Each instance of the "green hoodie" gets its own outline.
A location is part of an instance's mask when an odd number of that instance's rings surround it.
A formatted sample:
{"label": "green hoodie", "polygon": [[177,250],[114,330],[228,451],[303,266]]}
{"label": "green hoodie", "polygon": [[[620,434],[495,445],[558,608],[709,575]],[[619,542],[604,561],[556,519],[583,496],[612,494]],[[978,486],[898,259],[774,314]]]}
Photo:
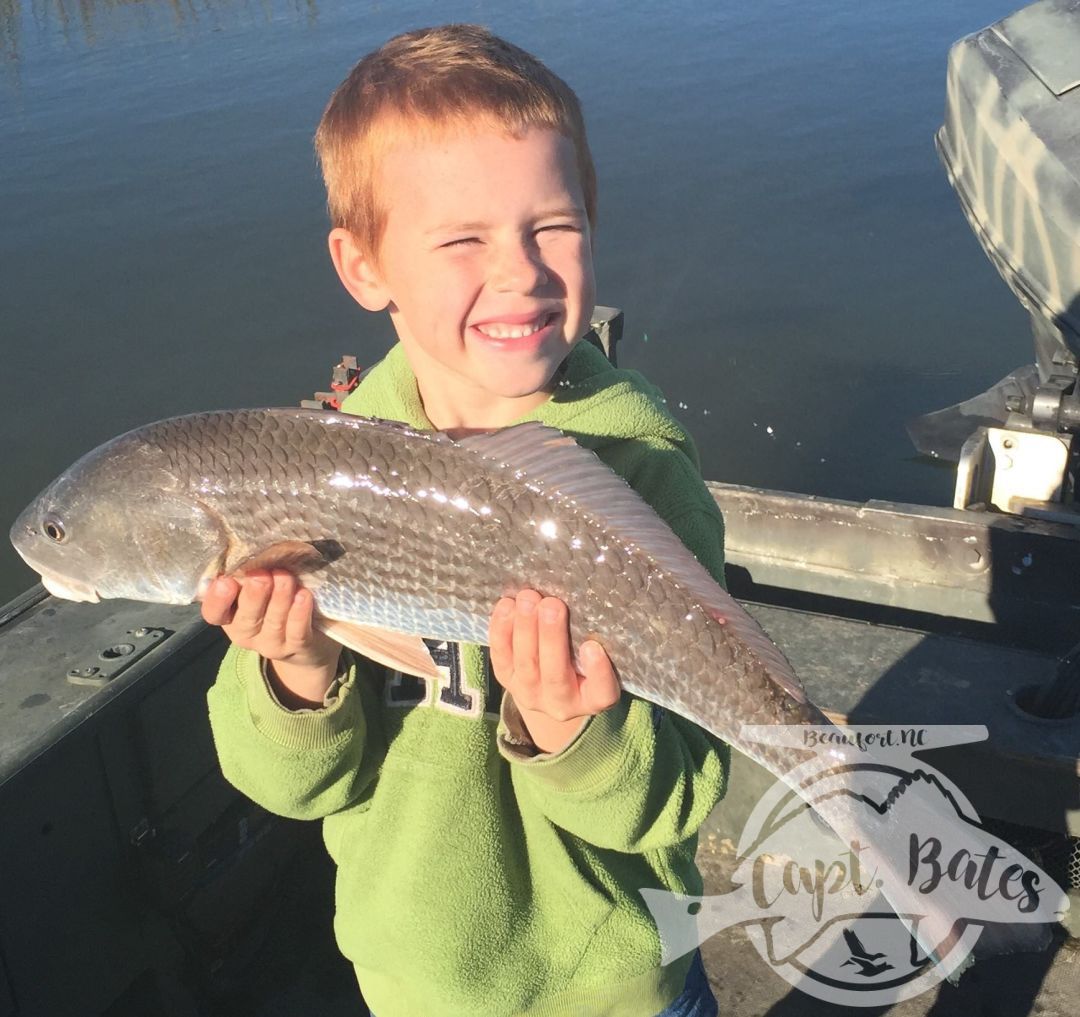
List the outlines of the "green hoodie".
{"label": "green hoodie", "polygon": [[[323,818],[325,843],[338,867],[335,928],[341,950],[353,963],[366,1000],[378,1017],[601,1017],[653,1017],[680,993],[691,957],[661,968],[659,935],[638,890],[650,886],[698,896],[703,888],[694,860],[698,829],[725,790],[727,749],[688,721],[625,694],[617,705],[584,723],[574,742],[557,754],[541,754],[530,742],[512,703],[492,676],[485,649],[451,644],[431,651],[445,679],[428,683],[355,658],[321,710],[289,711],[277,704],[256,655],[230,648],[209,698],[211,722],[223,772],[234,785],[271,811],[296,818]],[[633,371],[615,370],[593,346],[581,342],[566,361],[553,397],[528,416],[570,433],[629,481],[722,582],[722,519],[701,478],[693,443],[667,412],[658,391]],[[342,409],[429,428],[404,352],[398,345],[365,376]]]}

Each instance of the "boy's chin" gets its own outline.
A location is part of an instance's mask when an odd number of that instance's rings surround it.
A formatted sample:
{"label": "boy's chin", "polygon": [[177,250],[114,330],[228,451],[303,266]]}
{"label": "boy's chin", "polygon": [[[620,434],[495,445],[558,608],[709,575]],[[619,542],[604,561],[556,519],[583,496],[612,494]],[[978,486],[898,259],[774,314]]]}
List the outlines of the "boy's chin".
{"label": "boy's chin", "polygon": [[492,394],[504,399],[526,401],[550,396],[557,387],[557,380],[560,364],[556,364],[551,370],[537,371],[531,377],[518,375],[501,379],[490,377],[484,380],[484,387]]}

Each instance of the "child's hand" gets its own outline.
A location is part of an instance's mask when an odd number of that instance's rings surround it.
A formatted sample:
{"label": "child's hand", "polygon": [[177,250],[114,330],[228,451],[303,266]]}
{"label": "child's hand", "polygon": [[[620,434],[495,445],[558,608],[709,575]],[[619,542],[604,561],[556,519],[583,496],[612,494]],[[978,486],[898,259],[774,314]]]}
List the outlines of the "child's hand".
{"label": "child's hand", "polygon": [[568,608],[557,598],[543,598],[533,590],[520,592],[516,599],[503,598],[496,605],[489,626],[490,657],[495,677],[512,696],[533,741],[544,752],[557,752],[566,747],[579,729],[581,718],[597,714],[615,704],[620,699],[620,686],[610,661],[602,647],[594,641],[586,641],[578,650],[583,673],[577,672],[571,653]]}
{"label": "child's hand", "polygon": [[271,663],[275,689],[284,706],[290,707],[320,705],[336,674],[342,646],[313,627],[313,597],[290,572],[257,570],[239,577],[219,577],[209,586],[201,605],[202,616],[209,624],[221,626],[228,637],[237,646],[254,651]]}

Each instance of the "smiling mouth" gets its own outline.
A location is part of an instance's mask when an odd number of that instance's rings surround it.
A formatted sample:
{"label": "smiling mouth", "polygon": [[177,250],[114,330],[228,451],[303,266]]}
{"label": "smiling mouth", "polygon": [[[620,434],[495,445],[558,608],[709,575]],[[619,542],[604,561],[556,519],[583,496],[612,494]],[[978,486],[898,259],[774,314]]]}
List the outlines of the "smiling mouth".
{"label": "smiling mouth", "polygon": [[487,338],[498,340],[520,339],[529,337],[552,323],[555,318],[555,312],[549,312],[530,322],[524,323],[487,322],[473,326]]}

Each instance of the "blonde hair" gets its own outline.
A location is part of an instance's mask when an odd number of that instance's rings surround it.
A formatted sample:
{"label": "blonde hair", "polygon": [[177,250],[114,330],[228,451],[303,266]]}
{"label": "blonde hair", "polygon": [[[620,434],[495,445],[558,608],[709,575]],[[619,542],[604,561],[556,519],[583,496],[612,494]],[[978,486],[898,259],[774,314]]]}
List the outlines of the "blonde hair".
{"label": "blonde hair", "polygon": [[596,179],[579,101],[568,85],[529,53],[476,25],[453,24],[400,34],[361,60],[332,95],[315,134],[315,145],[325,183],[332,226],[348,228],[369,255],[376,256],[385,224],[386,210],[377,202],[376,179],[380,157],[405,130],[423,135],[487,124],[517,136],[532,128],[552,128],[573,142],[588,219],[596,225]]}

